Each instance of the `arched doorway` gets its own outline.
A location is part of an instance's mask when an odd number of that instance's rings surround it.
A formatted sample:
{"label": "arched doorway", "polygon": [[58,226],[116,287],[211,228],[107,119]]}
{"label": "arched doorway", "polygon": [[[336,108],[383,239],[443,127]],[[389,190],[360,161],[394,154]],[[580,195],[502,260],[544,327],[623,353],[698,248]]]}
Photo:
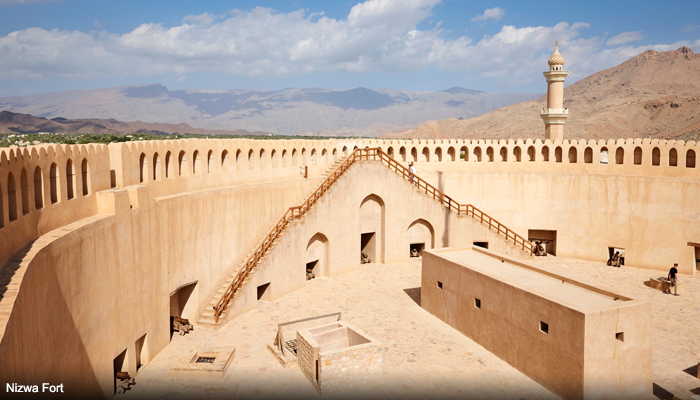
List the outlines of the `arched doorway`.
{"label": "arched doorway", "polygon": [[412,255],[414,250],[418,253],[419,256],[422,255],[422,251],[426,249],[432,249],[434,246],[434,230],[432,225],[427,221],[423,219],[418,219],[409,225],[407,232],[407,249],[410,255]]}
{"label": "arched doorway", "polygon": [[378,263],[384,263],[384,237],[385,213],[384,202],[378,195],[372,194],[364,198],[361,203],[359,217],[360,221],[360,248],[361,252],[367,255],[370,262]]}
{"label": "arched doorway", "polygon": [[307,245],[304,270],[305,274],[309,269],[317,277],[329,275],[329,242],[326,236],[320,232],[311,237]]}

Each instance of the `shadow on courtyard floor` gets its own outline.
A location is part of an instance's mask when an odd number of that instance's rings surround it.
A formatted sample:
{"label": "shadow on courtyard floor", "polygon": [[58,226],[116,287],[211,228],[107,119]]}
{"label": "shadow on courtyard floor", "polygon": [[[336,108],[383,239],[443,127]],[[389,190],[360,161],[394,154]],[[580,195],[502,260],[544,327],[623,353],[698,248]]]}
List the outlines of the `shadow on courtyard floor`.
{"label": "shadow on courtyard floor", "polygon": [[653,383],[653,395],[661,400],[671,400],[675,398],[673,394],[655,383]]}
{"label": "shadow on courtyard floor", "polygon": [[419,306],[421,306],[421,288],[419,287],[414,287],[416,288],[412,288],[404,289],[404,292]]}
{"label": "shadow on courtyard floor", "polygon": [[696,364],[684,370],[684,372],[685,372],[693,376],[693,377],[697,377],[698,375],[698,365]]}

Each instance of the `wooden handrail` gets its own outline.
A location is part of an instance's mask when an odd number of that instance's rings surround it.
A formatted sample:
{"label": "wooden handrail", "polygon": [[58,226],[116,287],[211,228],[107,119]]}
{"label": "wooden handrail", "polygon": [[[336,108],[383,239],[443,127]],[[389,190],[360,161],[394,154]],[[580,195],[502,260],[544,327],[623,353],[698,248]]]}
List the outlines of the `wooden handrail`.
{"label": "wooden handrail", "polygon": [[319,186],[300,206],[290,207],[273,227],[265,236],[258,247],[247,259],[229,287],[217,304],[213,306],[215,314],[215,322],[218,323],[220,315],[225,312],[230,301],[245,279],[290,222],[301,218],[306,214],[349,167],[357,161],[380,161],[410,183],[415,184],[419,190],[425,190],[426,195],[430,195],[452,211],[456,211],[458,215],[465,215],[480,219],[480,223],[486,223],[490,229],[496,228],[498,234],[505,234],[506,240],[512,240],[514,244],[530,255],[532,255],[533,245],[522,237],[485,213],[470,204],[463,205],[446,195],[423,179],[412,173],[408,169],[379,148],[366,148],[354,150]]}

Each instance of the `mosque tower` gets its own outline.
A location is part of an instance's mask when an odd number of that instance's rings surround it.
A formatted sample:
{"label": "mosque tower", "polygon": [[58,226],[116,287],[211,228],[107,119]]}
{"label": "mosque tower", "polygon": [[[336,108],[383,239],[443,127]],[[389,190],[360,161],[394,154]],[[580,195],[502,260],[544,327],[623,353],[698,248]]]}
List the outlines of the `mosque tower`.
{"label": "mosque tower", "polygon": [[543,73],[548,83],[547,98],[547,108],[543,109],[541,115],[545,125],[545,139],[556,140],[563,140],[564,134],[564,124],[568,116],[568,109],[563,107],[563,95],[565,78],[570,72],[563,70],[564,60],[558,50],[558,40],[555,44],[555,50],[548,62],[550,69]]}

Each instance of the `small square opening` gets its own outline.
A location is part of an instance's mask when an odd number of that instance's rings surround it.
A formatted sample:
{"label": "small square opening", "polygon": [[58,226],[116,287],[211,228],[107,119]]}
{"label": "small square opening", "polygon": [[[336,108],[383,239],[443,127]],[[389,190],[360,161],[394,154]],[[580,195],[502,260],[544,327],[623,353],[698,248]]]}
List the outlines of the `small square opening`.
{"label": "small square opening", "polygon": [[548,334],[548,324],[542,321],[540,321],[540,331],[546,334]]}
{"label": "small square opening", "polygon": [[612,247],[608,247],[608,252],[609,256],[608,263],[609,266],[620,266],[625,265],[625,249],[623,248]]}
{"label": "small square opening", "polygon": [[425,243],[413,243],[411,244],[410,245],[410,257],[421,257],[422,253],[425,248]]}
{"label": "small square opening", "polygon": [[437,287],[440,289],[444,288],[443,287],[443,286],[442,282],[438,281],[437,282]]}
{"label": "small square opening", "polygon": [[474,299],[474,304],[475,308],[480,309],[481,309],[481,300],[477,298]]}
{"label": "small square opening", "polygon": [[487,249],[488,249],[488,242],[473,242],[473,245],[476,246],[481,247]]}
{"label": "small square opening", "polygon": [[214,357],[198,357],[196,361],[196,363],[206,363],[213,364],[216,358]]}
{"label": "small square opening", "polygon": [[624,342],[624,332],[619,332],[615,334],[616,341],[617,340],[623,342]]}

